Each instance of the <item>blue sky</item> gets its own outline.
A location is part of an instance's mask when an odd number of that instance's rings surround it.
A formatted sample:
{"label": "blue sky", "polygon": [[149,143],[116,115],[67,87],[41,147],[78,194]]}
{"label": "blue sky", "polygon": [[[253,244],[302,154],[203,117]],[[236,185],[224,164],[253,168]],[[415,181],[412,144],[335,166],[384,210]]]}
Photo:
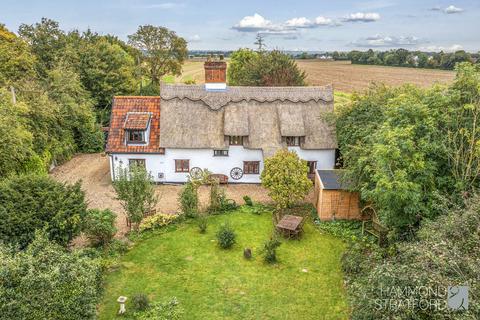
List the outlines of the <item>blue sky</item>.
{"label": "blue sky", "polygon": [[2,0],[0,19],[11,30],[16,31],[21,23],[31,24],[45,17],[59,21],[61,28],[65,30],[90,28],[102,34],[111,33],[125,40],[128,34],[134,33],[139,25],[148,24],[164,26],[174,30],[189,41],[189,49],[236,49],[240,47],[252,47],[256,33],[265,34],[267,47],[288,50],[345,50],[374,48],[380,50],[400,47],[433,51],[463,49],[476,52],[480,50],[480,0],[447,1],[441,0],[362,0],[358,1],[344,0],[319,1],[314,0],[276,1],[265,0],[249,1],[168,0],[106,1],[96,0],[71,1],[65,0],[38,1]]}

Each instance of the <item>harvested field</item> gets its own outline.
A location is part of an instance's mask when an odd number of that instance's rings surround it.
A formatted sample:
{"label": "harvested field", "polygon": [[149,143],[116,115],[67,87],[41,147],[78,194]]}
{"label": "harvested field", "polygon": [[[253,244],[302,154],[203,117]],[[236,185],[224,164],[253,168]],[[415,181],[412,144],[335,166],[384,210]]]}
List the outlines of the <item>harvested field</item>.
{"label": "harvested field", "polygon": [[[321,85],[332,84],[337,91],[349,93],[366,89],[373,82],[384,83],[388,85],[395,86],[410,83],[423,87],[428,87],[436,83],[449,83],[454,79],[455,73],[451,71],[397,67],[354,65],[347,61],[296,60],[299,67],[307,72],[307,81],[309,85]],[[170,76],[169,80],[179,83],[189,80],[194,80],[198,83],[204,83],[203,61],[197,60],[189,60],[184,65],[182,75],[174,79]]]}
{"label": "harvested field", "polygon": [[[115,199],[116,195],[111,183],[109,169],[108,156],[101,154],[81,154],[76,156],[68,162],[56,168],[52,171],[51,176],[55,179],[62,182],[73,183],[82,179],[82,188],[85,192],[89,208],[110,209],[117,214],[117,227],[119,231],[117,236],[122,237],[128,230],[125,221],[125,213],[119,201]],[[237,184],[239,185],[228,185],[225,187],[227,196],[233,199],[239,204],[243,204],[242,196],[249,195],[254,201],[263,202],[270,202],[271,200],[268,196],[266,190],[258,185]],[[156,209],[163,213],[174,213],[178,211],[178,194],[182,187],[181,185],[158,185],[156,188],[160,199]],[[202,207],[206,207],[209,197],[209,189],[206,187],[201,187],[199,191],[199,195]]]}
{"label": "harvested field", "polygon": [[398,86],[407,83],[414,84],[423,87],[429,87],[435,83],[449,83],[454,79],[455,73],[451,71],[424,69],[419,69],[400,67],[373,66],[363,65],[353,65],[348,61],[329,61],[307,60],[297,60],[298,66],[307,72],[307,82],[311,85],[318,85],[333,84],[335,90],[346,92],[362,91],[367,88],[373,82],[384,83],[391,86]]}

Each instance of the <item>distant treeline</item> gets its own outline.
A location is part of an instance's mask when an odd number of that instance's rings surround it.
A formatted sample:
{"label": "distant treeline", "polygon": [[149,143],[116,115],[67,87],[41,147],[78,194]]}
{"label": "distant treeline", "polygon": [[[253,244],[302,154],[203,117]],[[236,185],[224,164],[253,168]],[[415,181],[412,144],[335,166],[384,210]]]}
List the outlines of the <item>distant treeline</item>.
{"label": "distant treeline", "polygon": [[397,49],[386,51],[375,51],[371,49],[367,51],[336,52],[330,53],[333,60],[349,60],[354,64],[382,65],[389,66],[394,66],[438,69],[453,70],[456,64],[460,62],[480,62],[479,53],[473,54],[460,50],[452,53],[444,52],[434,53],[418,51],[411,51],[404,49]]}

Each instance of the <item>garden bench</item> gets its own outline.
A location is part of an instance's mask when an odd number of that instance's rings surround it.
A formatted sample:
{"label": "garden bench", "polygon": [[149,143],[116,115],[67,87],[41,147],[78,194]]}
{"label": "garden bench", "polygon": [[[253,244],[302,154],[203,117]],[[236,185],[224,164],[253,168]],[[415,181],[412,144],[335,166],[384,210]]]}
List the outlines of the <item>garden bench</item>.
{"label": "garden bench", "polygon": [[362,234],[368,233],[372,235],[378,239],[378,244],[382,246],[385,242],[388,230],[389,229],[384,226],[377,220],[375,219],[371,219],[373,220],[367,220],[362,222]]}
{"label": "garden bench", "polygon": [[214,179],[218,181],[221,184],[227,184],[228,182],[228,176],[227,176],[223,174],[213,174],[209,175],[210,180],[211,179]]}

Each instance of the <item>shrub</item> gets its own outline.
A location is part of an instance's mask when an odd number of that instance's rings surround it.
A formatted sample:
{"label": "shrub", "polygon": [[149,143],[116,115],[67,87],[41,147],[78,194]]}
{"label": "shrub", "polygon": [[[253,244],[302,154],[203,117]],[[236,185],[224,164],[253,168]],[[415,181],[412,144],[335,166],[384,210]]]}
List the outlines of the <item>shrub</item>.
{"label": "shrub", "polygon": [[65,246],[80,232],[87,210],[84,193],[79,182],[73,185],[67,185],[57,182],[46,176],[27,175],[13,177],[0,183],[0,240],[6,243],[17,245],[21,249],[25,248],[33,239],[36,230],[45,229],[49,239]]}
{"label": "shrub", "polygon": [[277,248],[281,245],[281,243],[276,237],[272,237],[272,238],[264,243],[263,252],[264,257],[264,261],[271,264],[277,262],[276,252]]}
{"label": "shrub", "polygon": [[203,234],[204,233],[206,232],[207,228],[207,217],[203,215],[201,215],[200,217],[199,215],[198,222],[199,232]]}
{"label": "shrub", "polygon": [[226,198],[225,189],[219,187],[218,182],[211,182],[210,199],[210,204],[207,212],[216,213],[223,213],[228,211],[235,210],[237,206],[234,200]]}
{"label": "shrub", "polygon": [[96,304],[100,295],[101,283],[101,270],[98,261],[82,255],[78,252],[68,252],[62,247],[55,243],[48,240],[46,234],[37,232],[31,244],[24,250],[13,254],[5,246],[0,246],[0,313],[2,319],[52,319],[79,320],[96,318]]}
{"label": "shrub", "polygon": [[135,294],[132,298],[132,306],[134,310],[139,311],[144,311],[148,309],[150,304],[149,299],[147,295],[142,293],[137,293],[139,294]]}
{"label": "shrub", "polygon": [[105,245],[111,241],[115,234],[117,230],[115,226],[116,214],[109,209],[103,210],[96,209],[92,209],[87,211],[87,213],[84,224],[83,230],[87,237],[94,246],[101,246]]}
{"label": "shrub", "polygon": [[144,312],[135,313],[135,318],[139,320],[177,320],[182,319],[183,311],[177,299],[174,296],[170,301],[162,303],[152,303],[151,308]]}
{"label": "shrub", "polygon": [[[418,230],[418,237],[417,241],[397,243],[397,248],[383,249],[373,245],[356,244],[349,249],[342,260],[343,268],[346,273],[349,298],[352,309],[352,319],[475,319],[480,313],[480,305],[470,302],[468,310],[454,313],[434,308],[432,303],[423,308],[420,304],[409,303],[397,304],[398,308],[379,308],[377,302],[396,298],[394,293],[390,296],[389,290],[395,289],[402,290],[406,288],[445,288],[441,292],[447,290],[445,286],[454,285],[468,285],[470,298],[480,296],[480,287],[478,281],[480,270],[480,198],[476,196],[468,205],[466,209],[456,210],[431,222],[426,223]],[[418,290],[418,294],[414,292],[406,297],[417,303],[420,300],[445,303],[446,298],[445,294],[436,295],[433,290]]]}
{"label": "shrub", "polygon": [[305,161],[299,158],[296,152],[283,149],[276,152],[276,154],[272,157],[265,159],[265,167],[261,174],[261,178],[262,186],[269,190],[269,195],[275,202],[278,208],[286,208],[294,204],[298,201],[303,199],[308,193],[313,183],[307,178],[308,169]]}
{"label": "shrub", "polygon": [[144,219],[141,223],[139,227],[140,232],[141,231],[152,230],[160,228],[169,225],[173,223],[177,220],[178,216],[179,215],[171,214],[155,214]]}
{"label": "shrub", "polygon": [[134,165],[127,169],[119,168],[117,176],[113,184],[115,190],[117,194],[117,198],[121,201],[122,205],[126,212],[129,219],[136,229],[137,229],[144,216],[154,208],[158,201],[158,198],[155,194],[155,190],[152,176],[143,167]]}
{"label": "shrub", "polygon": [[249,206],[253,206],[253,202],[249,196],[248,195],[244,195],[246,196],[243,196],[243,199],[245,203],[245,205]]}
{"label": "shrub", "polygon": [[198,197],[197,186],[193,182],[189,181],[183,187],[179,197],[179,201],[181,209],[183,213],[186,217],[191,218],[195,217],[198,212],[198,204],[199,202]]}
{"label": "shrub", "polygon": [[221,248],[226,249],[231,248],[236,242],[236,235],[229,223],[223,223],[218,231],[216,236],[217,236],[218,243]]}

